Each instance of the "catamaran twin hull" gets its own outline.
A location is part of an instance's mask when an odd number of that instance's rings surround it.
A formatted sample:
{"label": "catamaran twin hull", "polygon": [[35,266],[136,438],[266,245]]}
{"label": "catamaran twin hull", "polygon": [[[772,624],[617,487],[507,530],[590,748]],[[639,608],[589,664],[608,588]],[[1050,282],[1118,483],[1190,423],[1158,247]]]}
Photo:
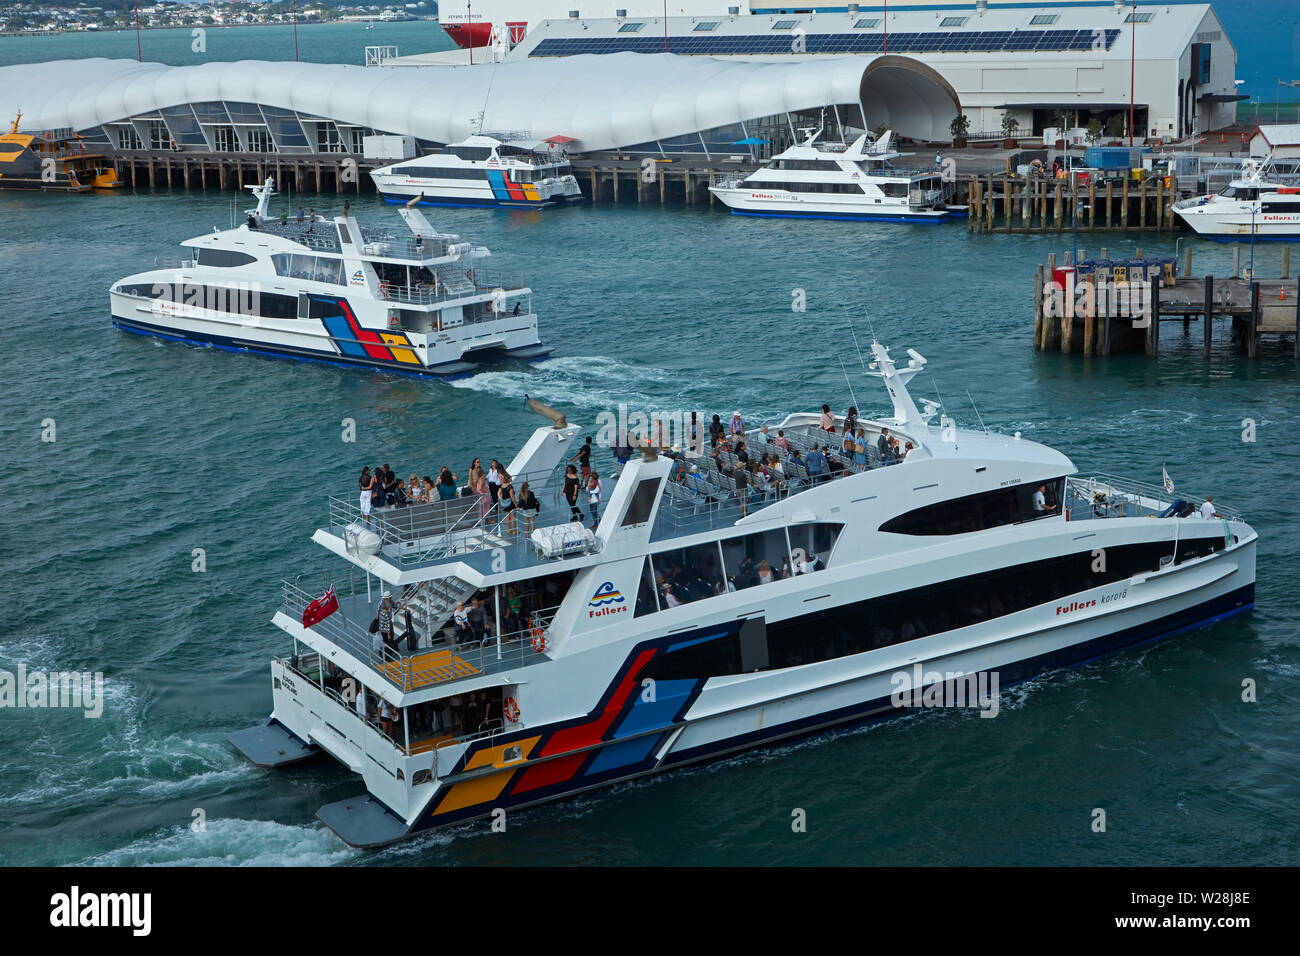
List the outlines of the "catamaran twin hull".
{"label": "catamaran twin hull", "polygon": [[[471,335],[434,332],[416,342],[402,329],[364,328],[346,297],[309,294],[311,317],[284,319],[243,315],[148,297],[149,292],[129,296],[114,290],[110,294],[113,325],[120,329],[193,344],[345,366],[378,369],[431,378],[456,378],[472,374],[480,363],[508,357],[532,362],[546,358],[553,349],[538,343],[536,315],[524,314],[475,323]],[[172,281],[174,274],[159,277],[160,284]]]}
{"label": "catamaran twin hull", "polygon": [[[369,814],[346,813],[341,804],[323,807],[320,817],[346,841],[357,846],[380,845],[416,832],[560,798],[588,789],[838,727],[910,713],[894,703],[895,673],[915,671],[968,674],[995,672],[1000,686],[1203,625],[1252,608],[1254,599],[1254,542],[1223,558],[1231,567],[1207,569],[1200,576],[1212,581],[1194,594],[1179,594],[1158,586],[1125,595],[1134,586],[1118,584],[1079,594],[1071,602],[1023,614],[989,629],[981,641],[965,636],[933,641],[926,649],[905,646],[776,672],[737,675],[732,678],[656,680],[653,701],[645,699],[646,675],[672,667],[671,658],[697,642],[737,639],[742,622],[684,631],[639,642],[620,661],[595,707],[581,717],[498,737],[469,747],[431,797],[428,809],[410,825],[371,802]],[[293,714],[311,704],[301,680],[294,689],[277,692],[275,714],[294,728]],[[1122,603],[1110,614],[1089,613],[1104,601]],[[276,684],[282,684],[291,675],[276,671]],[[813,595],[792,600],[819,601]]]}

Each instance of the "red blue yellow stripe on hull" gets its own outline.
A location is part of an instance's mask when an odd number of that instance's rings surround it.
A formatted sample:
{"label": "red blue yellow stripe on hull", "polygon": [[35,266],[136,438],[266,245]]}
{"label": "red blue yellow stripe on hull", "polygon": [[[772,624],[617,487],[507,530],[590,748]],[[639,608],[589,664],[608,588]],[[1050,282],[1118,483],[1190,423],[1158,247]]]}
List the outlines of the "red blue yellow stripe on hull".
{"label": "red blue yellow stripe on hull", "polygon": [[[788,742],[836,728],[878,721],[912,712],[895,706],[889,697],[871,700],[655,758],[655,753],[686,722],[684,717],[705,686],[705,680],[657,681],[656,701],[647,705],[640,693],[642,672],[651,661],[682,641],[683,634],[637,645],[596,707],[587,716],[550,727],[534,728],[471,747],[451,773],[469,773],[496,766],[500,771],[450,784],[412,827],[401,826],[387,842],[423,830],[487,816],[497,809],[513,809],[560,799],[582,791],[684,765],[720,759],[750,748]],[[1254,584],[1144,624],[997,668],[1001,687],[1037,677],[1050,670],[1082,664],[1114,651],[1166,638],[1251,610],[1254,605]],[[381,843],[353,842],[334,809],[357,802],[353,800],[323,807],[318,816],[353,846],[377,846]],[[506,762],[508,748],[519,747],[518,767]]]}

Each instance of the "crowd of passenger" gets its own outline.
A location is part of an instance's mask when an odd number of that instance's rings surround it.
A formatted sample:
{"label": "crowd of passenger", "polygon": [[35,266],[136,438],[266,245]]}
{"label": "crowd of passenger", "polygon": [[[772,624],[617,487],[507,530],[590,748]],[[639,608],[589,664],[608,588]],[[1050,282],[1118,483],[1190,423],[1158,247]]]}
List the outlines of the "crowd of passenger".
{"label": "crowd of passenger", "polygon": [[480,458],[473,458],[464,481],[445,464],[441,467],[437,476],[410,474],[404,479],[398,476],[387,463],[374,468],[364,467],[359,478],[359,508],[368,525],[373,509],[450,502],[460,498],[478,497],[478,515],[485,518],[493,513],[503,519],[504,532],[531,534],[541,509],[541,503],[527,481],[517,482],[500,462],[494,459],[485,471]]}

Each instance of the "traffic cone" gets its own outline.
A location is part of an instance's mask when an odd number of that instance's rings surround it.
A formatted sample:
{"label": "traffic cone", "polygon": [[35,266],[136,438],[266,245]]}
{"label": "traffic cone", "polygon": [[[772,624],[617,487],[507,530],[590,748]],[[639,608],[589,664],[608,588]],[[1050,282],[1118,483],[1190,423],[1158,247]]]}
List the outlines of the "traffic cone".
{"label": "traffic cone", "polygon": [[1286,297],[1285,292],[1285,286],[1284,284],[1280,286],[1280,300],[1285,301]]}
{"label": "traffic cone", "polygon": [[1224,141],[1224,136],[1222,133],[1220,137],[1220,142],[1223,143]]}

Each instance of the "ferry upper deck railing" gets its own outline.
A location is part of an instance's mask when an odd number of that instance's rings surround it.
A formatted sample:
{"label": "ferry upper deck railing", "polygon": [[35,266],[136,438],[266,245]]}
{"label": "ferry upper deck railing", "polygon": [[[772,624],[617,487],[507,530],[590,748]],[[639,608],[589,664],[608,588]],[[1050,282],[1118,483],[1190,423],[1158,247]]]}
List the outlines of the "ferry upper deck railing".
{"label": "ferry upper deck railing", "polygon": [[[1171,493],[1160,485],[1105,474],[1067,477],[1066,506],[1072,520],[1083,520],[1094,517],[1158,517],[1176,500],[1181,499],[1193,504],[1204,500],[1204,496],[1175,491]],[[1233,508],[1221,505],[1216,501],[1214,507],[1217,513],[1230,520],[1243,520],[1241,513]]]}
{"label": "ferry upper deck railing", "polygon": [[313,250],[337,253],[341,252],[336,225],[330,221],[305,219],[300,221],[292,216],[282,223],[277,219],[266,217],[258,220],[256,230],[288,239]]}
{"label": "ferry upper deck railing", "polygon": [[[488,496],[475,494],[429,503],[416,503],[372,509],[368,520],[361,510],[359,498],[329,497],[329,530],[349,542],[349,529],[367,529],[379,536],[381,550],[404,565],[420,565],[467,553],[523,545],[519,531],[525,524],[524,514],[517,512],[511,517],[501,513]],[[525,483],[539,485],[554,475],[553,471],[534,471],[512,476],[513,486],[518,490]]]}
{"label": "ferry upper deck railing", "polygon": [[[428,645],[405,650],[405,637],[400,637],[396,648],[375,639],[368,629],[377,607],[360,595],[339,593],[341,589],[335,585],[336,594],[340,597],[340,609],[312,625],[311,629],[379,674],[404,693],[546,661],[547,632],[558,608],[545,608],[530,614],[527,626],[518,630],[468,643],[438,646],[433,643],[433,635],[426,635]],[[294,583],[282,581],[283,613],[299,621],[307,605],[317,598]],[[363,616],[369,618],[363,627],[354,615],[362,606],[365,610]],[[346,615],[350,608],[354,617]]]}

